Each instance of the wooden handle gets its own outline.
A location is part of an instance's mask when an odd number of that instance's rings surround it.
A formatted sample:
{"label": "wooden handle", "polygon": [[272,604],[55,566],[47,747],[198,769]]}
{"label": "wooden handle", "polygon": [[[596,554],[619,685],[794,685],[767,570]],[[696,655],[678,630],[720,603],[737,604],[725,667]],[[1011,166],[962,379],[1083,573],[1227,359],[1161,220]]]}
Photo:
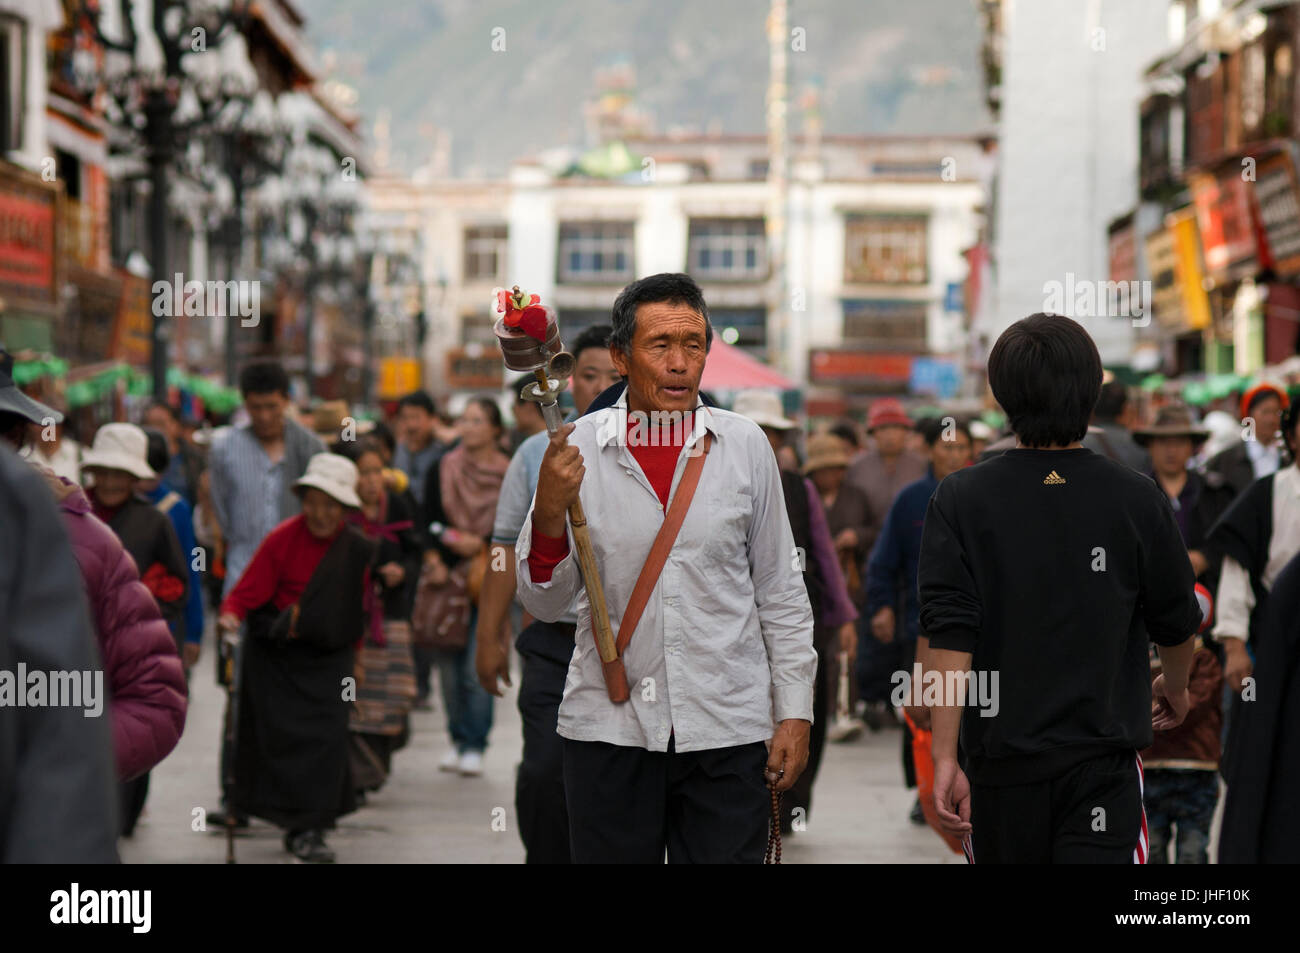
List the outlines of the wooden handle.
{"label": "wooden handle", "polygon": [[570,507],[569,514],[580,572],[586,588],[591,612],[597,648],[603,663],[613,663],[618,657],[601,581],[596,562],[585,515],[580,502],[576,502]]}

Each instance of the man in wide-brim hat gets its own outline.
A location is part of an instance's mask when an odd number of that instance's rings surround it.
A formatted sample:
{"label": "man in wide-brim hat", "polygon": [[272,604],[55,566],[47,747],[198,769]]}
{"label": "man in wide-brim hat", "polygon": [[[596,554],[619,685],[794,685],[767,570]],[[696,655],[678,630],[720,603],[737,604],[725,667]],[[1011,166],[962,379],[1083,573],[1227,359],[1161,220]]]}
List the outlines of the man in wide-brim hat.
{"label": "man in wide-brim hat", "polygon": [[1133,430],[1133,440],[1148,450],[1152,465],[1149,474],[1169,498],[1180,530],[1198,579],[1213,594],[1216,589],[1223,552],[1208,542],[1209,531],[1234,497],[1232,489],[1221,475],[1212,471],[1203,475],[1188,467],[1191,458],[1211,435],[1210,430],[1200,424],[1192,410],[1183,404],[1172,404],[1159,409],[1154,424]]}
{"label": "man in wide-brim hat", "polygon": [[1174,438],[1187,438],[1193,442],[1193,450],[1198,449],[1210,435],[1209,429],[1199,424],[1190,408],[1180,404],[1171,404],[1159,409],[1155,423],[1148,426],[1136,428],[1133,432],[1133,438],[1136,443],[1149,450],[1153,439],[1169,437]]}

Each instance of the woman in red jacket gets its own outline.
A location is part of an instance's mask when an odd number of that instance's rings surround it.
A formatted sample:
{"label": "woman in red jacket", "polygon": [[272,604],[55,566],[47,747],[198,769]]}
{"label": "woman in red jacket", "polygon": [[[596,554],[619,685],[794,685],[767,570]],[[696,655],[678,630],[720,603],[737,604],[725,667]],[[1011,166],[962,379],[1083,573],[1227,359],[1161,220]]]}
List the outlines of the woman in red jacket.
{"label": "woman in red jacket", "polygon": [[285,829],[285,848],[304,862],[332,863],[336,855],[325,843],[325,831],[358,806],[348,760],[350,702],[357,701],[353,648],[365,633],[364,583],[376,546],[344,521],[347,511],[359,508],[356,465],[344,457],[323,452],[310,458],[306,473],[293,484],[302,501],[302,513],[281,523],[264,539],[222,606],[218,626],[231,635],[243,628],[237,734],[226,797],[230,815],[221,818],[238,825],[240,816],[258,816]]}

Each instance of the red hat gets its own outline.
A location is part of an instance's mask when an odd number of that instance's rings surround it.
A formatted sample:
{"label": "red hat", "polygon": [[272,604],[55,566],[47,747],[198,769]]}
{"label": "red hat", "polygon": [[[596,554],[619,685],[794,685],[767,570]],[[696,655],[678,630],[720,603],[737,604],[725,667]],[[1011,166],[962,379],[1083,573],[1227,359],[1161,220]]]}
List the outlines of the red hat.
{"label": "red hat", "polygon": [[913,422],[906,414],[901,403],[895,398],[882,398],[873,402],[870,407],[868,416],[867,429],[869,433],[875,429],[884,426],[895,425],[909,428],[913,426]]}
{"label": "red hat", "polygon": [[1289,398],[1285,391],[1277,385],[1266,382],[1262,382],[1246,391],[1242,397],[1240,407],[1240,416],[1244,418],[1250,416],[1252,404],[1268,396],[1276,396],[1280,401],[1282,410],[1285,411],[1289,405]]}

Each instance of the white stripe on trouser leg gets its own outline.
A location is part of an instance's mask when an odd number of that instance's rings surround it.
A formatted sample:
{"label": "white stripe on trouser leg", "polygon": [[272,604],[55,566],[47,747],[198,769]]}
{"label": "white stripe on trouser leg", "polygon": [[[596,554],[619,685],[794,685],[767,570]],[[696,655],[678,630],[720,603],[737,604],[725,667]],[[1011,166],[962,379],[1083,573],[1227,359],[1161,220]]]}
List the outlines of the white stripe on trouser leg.
{"label": "white stripe on trouser leg", "polygon": [[1139,754],[1135,752],[1135,757],[1139,781],[1139,795],[1141,814],[1141,824],[1138,842],[1133,855],[1133,864],[1146,864],[1148,855],[1148,828],[1144,800],[1144,775],[1142,762]]}

